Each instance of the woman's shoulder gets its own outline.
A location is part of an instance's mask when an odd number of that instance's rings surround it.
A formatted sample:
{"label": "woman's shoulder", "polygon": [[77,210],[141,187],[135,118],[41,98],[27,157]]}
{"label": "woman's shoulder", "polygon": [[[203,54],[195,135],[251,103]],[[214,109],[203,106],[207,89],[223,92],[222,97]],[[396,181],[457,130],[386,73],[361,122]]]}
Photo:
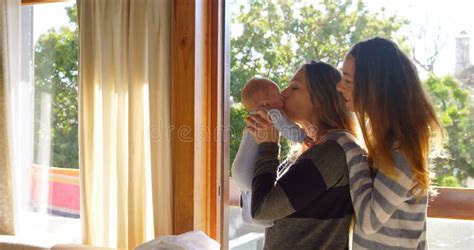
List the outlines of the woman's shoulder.
{"label": "woman's shoulder", "polygon": [[344,155],[344,151],[341,145],[336,142],[337,141],[331,140],[326,140],[322,142],[313,146],[304,152],[302,156],[306,155],[309,156],[313,156],[317,155],[319,159],[320,158],[323,157],[323,158],[328,157],[332,158],[335,157],[339,157]]}
{"label": "woman's shoulder", "polygon": [[331,186],[335,185],[342,180],[345,183],[349,179],[340,177],[348,177],[348,172],[347,163],[344,151],[342,147],[336,141],[332,140],[327,140],[314,146],[306,151],[299,157],[297,161],[310,159],[321,175],[325,180],[327,184]]}
{"label": "woman's shoulder", "polygon": [[330,132],[324,137],[322,142],[308,149],[305,153],[309,155],[315,155],[322,156],[325,158],[332,158],[336,157],[341,158],[345,158],[345,151],[351,150],[353,147],[361,148],[355,137],[350,133],[344,130],[335,130]]}

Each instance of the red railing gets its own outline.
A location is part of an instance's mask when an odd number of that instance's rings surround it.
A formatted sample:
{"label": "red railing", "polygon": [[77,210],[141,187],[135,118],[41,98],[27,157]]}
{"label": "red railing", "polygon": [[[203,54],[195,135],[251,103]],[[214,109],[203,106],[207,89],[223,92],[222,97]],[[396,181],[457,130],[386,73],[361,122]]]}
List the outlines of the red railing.
{"label": "red railing", "polygon": [[33,165],[31,169],[31,182],[30,207],[34,210],[45,206],[47,201],[47,209],[49,214],[65,217],[79,218],[80,214],[80,188],[79,169],[69,169],[50,167],[37,165]]}

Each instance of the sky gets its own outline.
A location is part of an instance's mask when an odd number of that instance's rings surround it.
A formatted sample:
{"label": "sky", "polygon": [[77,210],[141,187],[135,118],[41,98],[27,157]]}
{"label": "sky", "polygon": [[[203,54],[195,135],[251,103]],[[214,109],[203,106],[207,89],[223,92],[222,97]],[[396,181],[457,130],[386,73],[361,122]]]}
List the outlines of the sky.
{"label": "sky", "polygon": [[[474,19],[473,15],[474,5],[474,1],[470,0],[415,0],[390,0],[366,0],[369,10],[376,10],[385,7],[387,13],[396,15],[409,20],[410,24],[402,30],[408,37],[414,39],[422,26],[427,32],[427,37],[433,39],[439,31],[440,35],[440,41],[445,44],[438,57],[435,67],[435,73],[440,74],[448,74],[454,72],[455,62],[455,39],[461,31],[466,31],[470,39],[470,44],[471,64],[474,64]],[[428,39],[426,39],[424,46],[430,47],[433,43]],[[421,43],[419,47],[423,47]]]}
{"label": "sky", "polygon": [[[474,0],[468,0],[395,0],[365,0],[368,9],[372,12],[378,12],[383,6],[388,15],[394,15],[409,20],[410,24],[402,29],[401,33],[414,40],[422,27],[426,32],[426,39],[417,42],[417,47],[420,47],[419,56],[421,58],[431,55],[431,51],[432,41],[436,33],[440,34],[440,44],[445,44],[438,57],[435,67],[435,73],[440,75],[453,73],[455,62],[455,39],[462,30],[466,31],[471,41],[471,64],[474,64],[474,18],[472,14],[474,9]],[[40,35],[52,27],[58,28],[62,25],[67,24],[68,20],[64,7],[73,5],[76,2],[65,2],[67,3],[44,4],[34,6],[34,38],[35,42]],[[242,3],[248,2],[246,0],[235,0],[231,1],[231,7],[238,7]],[[238,26],[234,25],[231,28],[231,35],[238,35],[241,31]],[[238,8],[233,8],[233,11],[238,11]],[[427,48],[426,52],[421,48]],[[419,71],[423,75],[423,69]],[[313,1],[307,0],[308,3]]]}
{"label": "sky", "polygon": [[41,34],[46,33],[49,29],[53,27],[57,29],[64,25],[68,23],[69,19],[66,13],[65,7],[71,6],[75,4],[75,2],[63,2],[65,3],[42,4],[35,5],[33,8],[34,16],[34,25],[33,30],[34,28],[33,37],[35,42]]}

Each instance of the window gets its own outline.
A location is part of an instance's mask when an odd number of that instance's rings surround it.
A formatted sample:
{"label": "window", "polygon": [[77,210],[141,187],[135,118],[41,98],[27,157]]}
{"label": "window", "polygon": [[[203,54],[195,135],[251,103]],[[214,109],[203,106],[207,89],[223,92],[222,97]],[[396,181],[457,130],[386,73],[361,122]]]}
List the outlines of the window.
{"label": "window", "polygon": [[49,244],[56,243],[81,242],[80,211],[80,200],[78,150],[78,115],[77,58],[78,54],[77,35],[77,18],[75,2],[22,6],[22,83],[31,87],[30,96],[22,101],[34,107],[21,115],[26,124],[20,124],[33,133],[27,139],[24,151],[26,155],[31,155],[31,159],[23,162],[21,170],[17,170],[16,181],[20,196],[19,203],[19,236]]}
{"label": "window", "polygon": [[[322,60],[337,66],[341,65],[345,55],[352,45],[362,39],[377,35],[393,38],[410,55],[416,64],[427,91],[431,96],[440,119],[446,131],[445,157],[436,159],[431,162],[434,184],[439,187],[474,188],[474,88],[474,50],[470,49],[470,43],[474,42],[474,23],[469,18],[468,10],[472,9],[472,3],[466,0],[453,3],[425,1],[387,1],[364,0],[359,3],[348,1],[271,1],[234,0],[229,4],[230,10],[231,104],[231,149],[230,162],[232,163],[238,148],[244,124],[245,111],[240,103],[240,92],[246,81],[255,76],[262,76],[272,79],[281,87],[286,86],[291,76],[301,64],[313,59]],[[474,223],[470,221],[430,218],[427,224],[433,228],[452,228],[452,232],[442,235],[441,231],[428,230],[428,236],[432,248],[448,248],[455,247],[466,248],[473,245]],[[230,206],[229,236],[231,249],[261,249],[263,229],[242,223],[240,207]],[[283,155],[288,151],[287,143],[283,142]],[[455,227],[466,234],[456,234]]]}

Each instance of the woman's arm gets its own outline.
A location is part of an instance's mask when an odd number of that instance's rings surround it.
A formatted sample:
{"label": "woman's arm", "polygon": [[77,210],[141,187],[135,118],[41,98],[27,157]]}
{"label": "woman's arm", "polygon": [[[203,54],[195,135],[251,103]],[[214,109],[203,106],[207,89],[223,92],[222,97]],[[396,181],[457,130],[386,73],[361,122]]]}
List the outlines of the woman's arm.
{"label": "woman's arm", "polygon": [[414,184],[413,179],[407,176],[412,176],[411,168],[406,160],[399,151],[394,152],[393,155],[395,162],[397,176],[395,180],[388,177],[380,171],[377,172],[374,178],[372,178],[367,158],[363,150],[359,147],[354,147],[351,151],[352,156],[348,163],[350,179],[350,190],[356,217],[356,223],[361,227],[363,232],[367,234],[372,234],[377,232],[400,207],[400,205],[411,197],[410,191]]}
{"label": "woman's arm", "polygon": [[[287,216],[306,207],[311,202],[330,187],[334,186],[344,173],[346,174],[344,152],[336,143],[327,143],[320,145],[308,152],[315,157],[300,158],[289,168],[287,172],[276,181],[277,175],[277,168],[279,164],[278,155],[279,148],[277,143],[260,143],[258,149],[259,154],[257,159],[252,186],[252,192],[251,213],[253,218],[261,220],[276,220]],[[329,169],[332,171],[320,171],[323,169]]]}
{"label": "woman's arm", "polygon": [[[319,169],[315,164],[312,159],[300,159],[275,183],[277,176],[277,169],[279,165],[278,154],[279,156],[279,135],[277,130],[273,126],[267,114],[261,109],[258,114],[251,115],[245,119],[247,129],[252,135],[258,145],[258,154],[253,177],[252,188],[251,214],[254,219],[263,220],[276,220],[287,216],[304,207],[322,192],[326,191],[327,187],[333,182],[340,179],[340,171],[332,171],[337,174],[326,174],[324,179]],[[310,152],[321,157],[316,157],[322,166],[326,167],[326,162],[344,164],[337,169],[343,169],[347,174],[346,163],[344,157],[342,157],[342,162],[335,161],[330,157],[323,157],[331,155],[331,152]],[[336,144],[336,148],[342,151],[342,156],[344,155],[342,149]]]}

